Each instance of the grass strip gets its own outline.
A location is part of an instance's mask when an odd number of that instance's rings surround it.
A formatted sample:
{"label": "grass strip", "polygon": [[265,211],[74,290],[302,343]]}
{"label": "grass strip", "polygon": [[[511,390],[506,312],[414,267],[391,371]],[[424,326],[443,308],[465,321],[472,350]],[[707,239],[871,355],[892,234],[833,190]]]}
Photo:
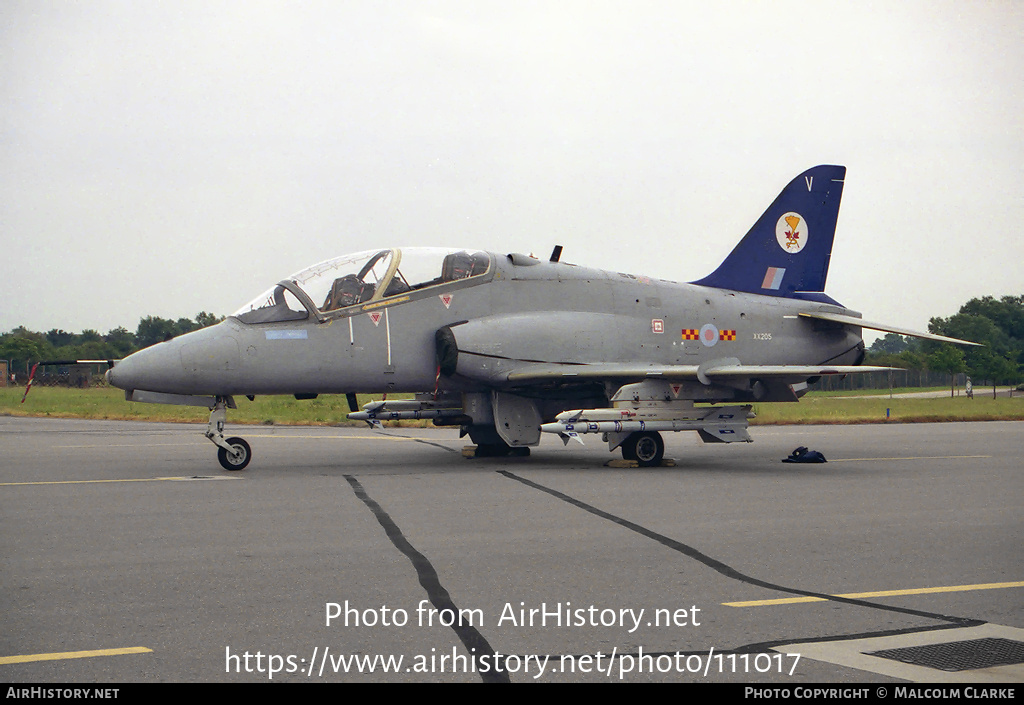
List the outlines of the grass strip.
{"label": "grass strip", "polygon": [[[860,396],[836,396],[825,393],[811,393],[797,403],[753,404],[756,416],[751,425],[796,424],[836,424],[1005,420],[1024,420],[1024,394],[995,398],[977,393],[973,399],[964,396],[929,398],[864,398]],[[11,416],[207,423],[210,412],[205,408],[125,402],[122,390],[99,386],[85,389],[50,387],[33,387],[25,403],[20,404],[24,389],[0,388],[0,415]],[[297,400],[290,396],[259,396],[252,402],[243,397],[235,397],[239,409],[229,411],[229,421],[234,424],[324,425],[357,424],[346,419],[349,408],[344,395],[323,395],[313,400]],[[431,426],[429,421],[389,422],[388,425]],[[373,398],[367,395],[359,395],[360,406]],[[409,398],[409,395],[394,395],[390,398]]]}

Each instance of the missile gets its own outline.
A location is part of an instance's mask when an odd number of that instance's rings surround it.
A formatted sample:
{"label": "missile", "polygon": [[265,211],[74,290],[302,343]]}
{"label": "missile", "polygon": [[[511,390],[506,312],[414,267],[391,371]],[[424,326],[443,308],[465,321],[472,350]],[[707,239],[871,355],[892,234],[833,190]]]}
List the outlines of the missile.
{"label": "missile", "polygon": [[459,416],[465,412],[460,408],[422,409],[416,410],[392,410],[385,408],[348,413],[347,418],[353,420],[367,421],[380,420],[412,420],[441,418]]}
{"label": "missile", "polygon": [[553,422],[540,425],[542,432],[564,435],[600,433],[622,433],[664,431],[676,431],[710,429],[730,429],[733,425],[737,429],[742,429],[746,427],[745,419],[734,424],[724,423],[712,423],[702,420],[664,420],[604,421],[581,420],[574,422]]}

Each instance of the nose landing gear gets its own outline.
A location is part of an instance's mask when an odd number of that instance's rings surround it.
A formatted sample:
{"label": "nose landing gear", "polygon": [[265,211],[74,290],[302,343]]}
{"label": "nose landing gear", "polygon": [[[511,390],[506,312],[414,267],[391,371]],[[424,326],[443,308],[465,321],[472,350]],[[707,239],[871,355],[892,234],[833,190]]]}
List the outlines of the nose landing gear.
{"label": "nose landing gear", "polygon": [[230,452],[226,449],[222,447],[218,448],[218,459],[223,468],[229,471],[236,471],[243,470],[248,464],[251,458],[251,449],[248,443],[240,437],[231,437],[225,441],[233,450]]}
{"label": "nose landing gear", "polygon": [[229,406],[234,409],[233,399],[229,397],[223,397],[217,396],[211,412],[207,429],[204,434],[209,439],[218,447],[218,460],[224,469],[230,471],[239,471],[244,469],[249,463],[251,459],[251,448],[246,441],[238,437],[224,438],[223,431],[226,420],[226,410]]}

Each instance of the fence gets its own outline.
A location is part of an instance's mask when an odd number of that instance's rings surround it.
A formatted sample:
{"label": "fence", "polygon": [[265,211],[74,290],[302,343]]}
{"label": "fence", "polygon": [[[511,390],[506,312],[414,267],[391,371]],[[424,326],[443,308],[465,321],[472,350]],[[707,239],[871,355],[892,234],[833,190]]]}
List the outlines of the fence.
{"label": "fence", "polygon": [[[824,376],[816,383],[808,388],[814,391],[849,391],[865,389],[886,390],[890,388],[912,387],[951,387],[951,380],[949,374],[926,370],[914,370],[907,369],[868,373],[860,373],[843,376],[834,375]],[[964,387],[967,377],[965,373],[956,374],[952,384],[960,388]],[[976,385],[981,380],[975,380]]]}
{"label": "fence", "polygon": [[[33,386],[56,386],[86,388],[93,385],[104,383],[104,375],[109,366],[104,363],[66,363],[46,364],[40,363],[33,378]],[[18,373],[17,378],[17,384],[22,385],[27,384],[29,373]]]}

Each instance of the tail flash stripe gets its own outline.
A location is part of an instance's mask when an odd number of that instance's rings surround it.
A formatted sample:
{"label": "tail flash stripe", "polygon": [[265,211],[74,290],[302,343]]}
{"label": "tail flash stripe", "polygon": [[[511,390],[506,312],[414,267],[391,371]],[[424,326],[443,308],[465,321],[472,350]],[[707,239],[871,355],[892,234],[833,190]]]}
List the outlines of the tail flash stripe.
{"label": "tail flash stripe", "polygon": [[762,289],[779,290],[781,285],[782,279],[786,271],[784,268],[768,267],[762,284]]}

